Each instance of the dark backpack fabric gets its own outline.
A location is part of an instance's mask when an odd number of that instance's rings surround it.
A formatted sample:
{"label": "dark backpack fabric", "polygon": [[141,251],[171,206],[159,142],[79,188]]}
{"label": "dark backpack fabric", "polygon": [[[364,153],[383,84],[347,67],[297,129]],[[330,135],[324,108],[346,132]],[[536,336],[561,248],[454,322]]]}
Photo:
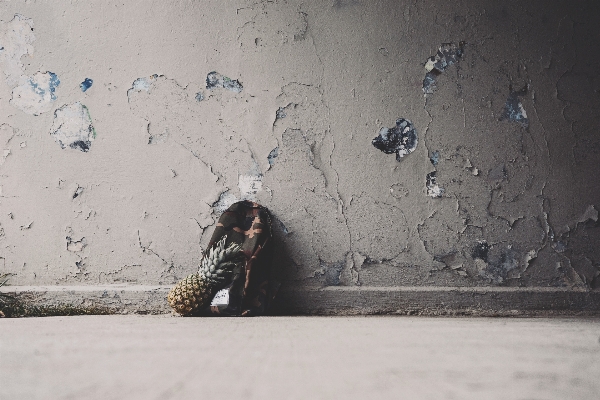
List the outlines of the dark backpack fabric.
{"label": "dark backpack fabric", "polygon": [[275,295],[276,289],[270,280],[272,256],[271,246],[272,238],[271,215],[268,209],[256,203],[248,201],[242,201],[232,204],[219,218],[217,225],[209,243],[209,249],[225,235],[227,235],[226,245],[233,242],[240,245],[245,258],[243,268],[235,272],[231,281],[225,288],[227,300],[218,302],[219,297],[223,299],[223,291],[216,295],[212,303],[202,314],[217,316],[252,316],[265,314],[271,301]]}

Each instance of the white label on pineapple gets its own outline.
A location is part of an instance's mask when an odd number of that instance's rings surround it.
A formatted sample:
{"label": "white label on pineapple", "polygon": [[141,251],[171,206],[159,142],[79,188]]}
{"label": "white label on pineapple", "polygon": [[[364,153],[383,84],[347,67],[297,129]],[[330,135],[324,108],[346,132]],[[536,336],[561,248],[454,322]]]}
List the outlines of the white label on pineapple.
{"label": "white label on pineapple", "polygon": [[224,305],[228,305],[229,301],[229,288],[225,288],[216,293],[210,305],[213,306]]}

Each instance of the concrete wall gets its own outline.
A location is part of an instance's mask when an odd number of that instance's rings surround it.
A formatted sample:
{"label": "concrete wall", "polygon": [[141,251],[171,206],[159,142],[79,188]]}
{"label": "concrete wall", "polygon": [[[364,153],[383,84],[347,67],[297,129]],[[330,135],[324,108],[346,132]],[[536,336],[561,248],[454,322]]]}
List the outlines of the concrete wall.
{"label": "concrete wall", "polygon": [[289,286],[504,286],[594,288],[600,285],[599,183],[600,59],[599,8],[594,1],[377,1],[355,0],[303,1],[165,1],[123,2],[99,0],[80,2],[0,1],[0,236],[0,272],[11,273],[12,285],[170,285],[195,269],[221,211],[237,199],[253,199],[268,207],[276,218],[279,279]]}

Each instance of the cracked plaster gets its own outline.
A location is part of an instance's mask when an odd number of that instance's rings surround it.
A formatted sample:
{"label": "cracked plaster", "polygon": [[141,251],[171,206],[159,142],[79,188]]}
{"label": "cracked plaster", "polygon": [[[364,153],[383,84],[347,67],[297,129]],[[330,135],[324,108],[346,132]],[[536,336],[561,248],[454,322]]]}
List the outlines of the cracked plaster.
{"label": "cracked plaster", "polygon": [[[535,4],[464,1],[449,3],[245,1],[234,1],[228,6],[188,3],[169,6],[153,0],[141,16],[133,4],[94,2],[69,6],[11,2],[0,2],[0,66],[5,76],[0,85],[0,148],[1,259],[14,284],[97,283],[170,284],[195,269],[219,214],[232,202],[245,198],[258,200],[274,213],[285,281],[300,285],[451,285],[576,286],[598,288],[600,263],[597,212],[600,202],[598,183],[589,177],[600,175],[598,51],[593,19],[600,14],[591,1],[574,10],[566,1],[539,8]],[[49,134],[58,107],[80,103],[90,108],[98,135],[89,152],[62,151]],[[43,71],[54,71],[61,80],[57,101],[44,103],[44,112],[34,117],[11,107],[12,90]],[[399,163],[370,145],[374,134],[400,116],[411,120],[419,136],[419,145]],[[435,77],[435,90],[423,97],[424,62],[445,43],[464,43],[461,56]],[[526,112],[527,124],[507,122],[507,97]],[[441,196],[428,195],[427,176],[434,176]],[[204,11],[213,6],[222,10],[223,24]],[[86,76],[93,76],[93,87],[83,93],[79,86]],[[487,243],[486,257],[477,256],[473,250],[482,242]],[[216,87],[207,88],[207,76],[217,70]],[[79,25],[91,8],[104,10]]]}

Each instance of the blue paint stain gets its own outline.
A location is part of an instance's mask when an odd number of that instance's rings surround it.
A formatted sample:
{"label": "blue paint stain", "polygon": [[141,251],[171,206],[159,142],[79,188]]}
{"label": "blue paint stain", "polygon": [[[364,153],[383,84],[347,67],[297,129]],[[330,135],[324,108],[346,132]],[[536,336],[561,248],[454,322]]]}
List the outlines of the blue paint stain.
{"label": "blue paint stain", "polygon": [[86,78],[82,83],[81,81],[80,87],[82,91],[82,92],[86,92],[92,85],[93,84],[93,80],[89,78]]}
{"label": "blue paint stain", "polygon": [[57,75],[51,72],[48,72],[50,76],[49,88],[51,95],[52,100],[56,100],[55,89],[59,86],[60,82],[60,81]]}
{"label": "blue paint stain", "polygon": [[279,154],[279,147],[276,147],[270,152],[267,158],[268,160],[269,165],[274,165],[275,163],[275,158],[277,158]]}
{"label": "blue paint stain", "polygon": [[439,153],[438,151],[434,151],[430,157],[430,159],[431,163],[435,166],[439,163]]}
{"label": "blue paint stain", "polygon": [[33,91],[41,97],[43,98],[48,90],[50,93],[51,100],[56,100],[55,90],[60,85],[60,81],[57,75],[51,72],[46,72],[49,76],[48,86],[47,89],[41,86],[37,82],[30,78],[29,79],[29,83]]}
{"label": "blue paint stain", "polygon": [[521,89],[514,92],[510,86],[510,93],[508,98],[505,104],[504,109],[499,119],[500,121],[505,120],[516,122],[528,129],[529,123],[526,112],[521,102],[520,98],[526,95],[528,90],[528,85],[526,85]]}

